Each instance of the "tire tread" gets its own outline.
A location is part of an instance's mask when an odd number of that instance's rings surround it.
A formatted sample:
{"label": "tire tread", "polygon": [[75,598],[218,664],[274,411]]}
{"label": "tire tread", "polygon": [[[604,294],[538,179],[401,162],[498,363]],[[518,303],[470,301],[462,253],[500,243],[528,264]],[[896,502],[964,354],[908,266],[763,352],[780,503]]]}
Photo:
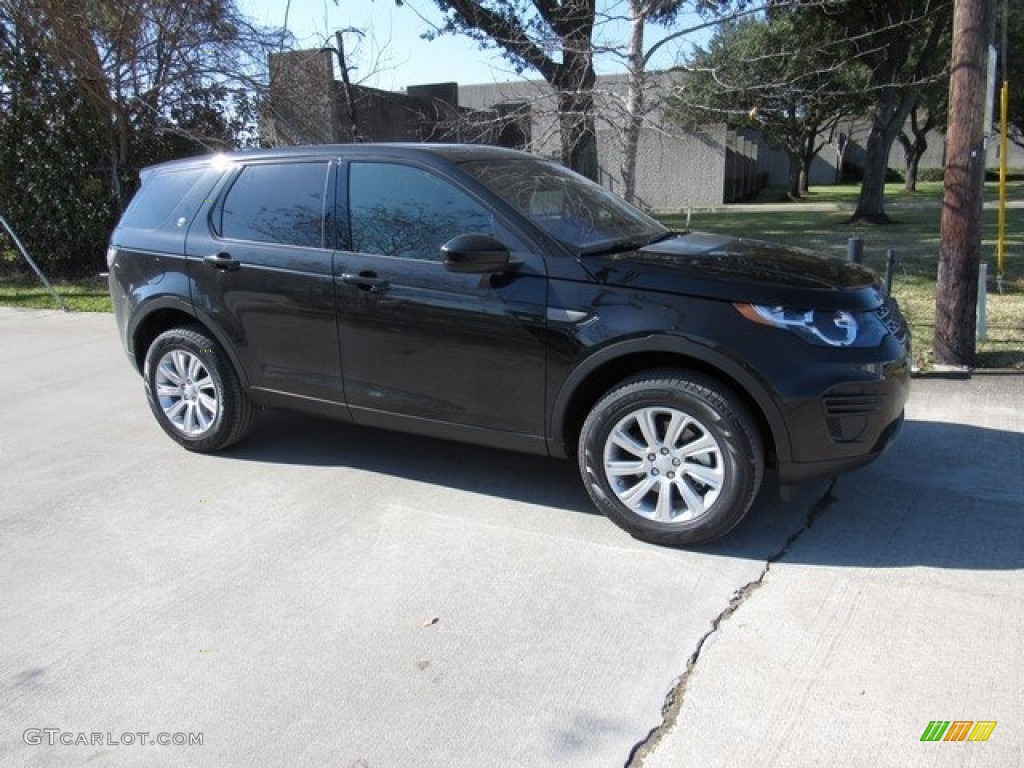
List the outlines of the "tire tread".
{"label": "tire tread", "polygon": [[[238,376],[220,345],[206,333],[201,325],[185,325],[166,330],[155,338],[147,351],[144,377],[148,400],[159,424],[170,437],[188,450],[203,453],[222,450],[243,440],[253,428],[259,410],[244,391]],[[168,425],[151,391],[150,367],[160,348],[175,338],[193,345],[197,351],[209,350],[223,387],[222,396],[222,419],[227,420],[226,428],[219,428],[197,440],[188,439]]]}
{"label": "tire tread", "polygon": [[[577,457],[583,482],[596,506],[614,522],[635,537],[651,543],[675,546],[707,543],[726,535],[745,518],[761,485],[764,469],[764,450],[759,428],[743,402],[726,385],[706,375],[681,369],[657,369],[632,375],[610,389],[598,400],[585,420],[580,433]],[[669,528],[620,509],[621,503],[606,492],[594,468],[588,444],[610,409],[627,400],[659,391],[684,394],[703,402],[720,417],[720,421],[733,426],[741,443],[740,447],[746,456],[743,487],[739,489],[737,504],[698,519],[693,526]],[[741,461],[728,442],[723,448],[733,453],[734,460]]]}

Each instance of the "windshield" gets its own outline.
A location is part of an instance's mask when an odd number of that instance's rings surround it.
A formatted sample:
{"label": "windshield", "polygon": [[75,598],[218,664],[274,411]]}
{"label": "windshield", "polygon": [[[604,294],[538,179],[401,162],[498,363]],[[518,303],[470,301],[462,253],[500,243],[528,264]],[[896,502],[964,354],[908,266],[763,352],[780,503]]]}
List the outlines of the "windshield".
{"label": "windshield", "polygon": [[631,206],[604,188],[553,162],[537,159],[491,160],[464,161],[460,166],[547,233],[579,253],[587,253],[629,247],[638,247],[667,236],[668,230],[655,220]]}

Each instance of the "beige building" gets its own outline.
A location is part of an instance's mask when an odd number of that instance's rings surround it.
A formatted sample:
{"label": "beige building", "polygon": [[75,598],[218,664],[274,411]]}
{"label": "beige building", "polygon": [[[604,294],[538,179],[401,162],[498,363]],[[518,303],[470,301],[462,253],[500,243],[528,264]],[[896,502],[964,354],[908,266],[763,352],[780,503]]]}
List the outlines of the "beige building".
{"label": "beige building", "polygon": [[[270,144],[287,144],[365,141],[426,141],[488,143],[522,149],[545,156],[558,157],[560,144],[554,94],[546,83],[529,81],[503,84],[461,86],[448,83],[411,87],[403,94],[344,84],[336,79],[330,51],[301,51],[274,55],[271,60],[271,105],[264,119],[264,137]],[[757,160],[764,148],[756,135],[731,130],[722,124],[703,127],[698,131],[687,131],[663,125],[656,104],[642,130],[637,160],[637,201],[651,210],[671,210],[718,205],[747,197],[766,183],[767,178]],[[625,94],[622,78],[601,78],[597,98],[597,130],[601,183],[615,191],[621,191],[621,105]],[[665,92],[664,81],[651,90]]]}
{"label": "beige building", "polygon": [[[270,57],[271,95],[263,126],[265,139],[270,145],[362,141],[460,142],[497,144],[557,158],[560,148],[555,94],[545,82],[533,81],[475,85],[444,83],[411,87],[403,94],[343,83],[335,78],[333,52],[326,50],[287,52]],[[692,207],[711,207],[744,199],[768,184],[786,184],[789,163],[785,153],[770,148],[756,132],[715,124],[688,131],[664,119],[659,98],[670,91],[672,73],[653,73],[646,95],[649,105],[640,137],[636,166],[636,194],[639,205],[655,211],[680,211]],[[622,132],[626,86],[622,76],[598,77],[595,104],[600,183],[614,191],[622,192]],[[847,140],[841,161],[853,167],[862,165],[869,126],[865,121],[852,121],[836,129]],[[809,171],[811,185],[831,184],[839,180],[837,144],[825,144]],[[935,133],[920,168],[942,168],[945,151],[944,136]],[[890,157],[890,167],[903,170],[902,148],[896,143]],[[1024,151],[1018,145],[1010,156],[1010,167],[1024,167]],[[995,141],[989,147],[989,166],[997,165]]]}

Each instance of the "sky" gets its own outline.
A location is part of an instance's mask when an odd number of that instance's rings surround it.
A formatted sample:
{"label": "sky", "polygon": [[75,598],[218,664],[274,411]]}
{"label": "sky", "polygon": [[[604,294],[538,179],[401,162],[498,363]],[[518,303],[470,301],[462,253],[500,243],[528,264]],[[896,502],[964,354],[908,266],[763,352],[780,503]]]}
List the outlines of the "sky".
{"label": "sky", "polygon": [[[441,22],[441,16],[432,0],[405,0],[400,8],[392,0],[310,0],[291,0],[286,24],[301,48],[322,47],[329,39],[331,46],[336,29],[361,29],[363,36],[351,31],[345,35],[345,46],[353,80],[366,85],[387,90],[401,90],[410,85],[454,81],[464,84],[503,82],[520,79],[511,64],[494,51],[483,50],[472,40],[460,35],[448,35],[432,41],[423,40],[423,34]],[[239,0],[239,8],[258,23],[279,27],[284,25],[286,3],[281,0]],[[680,47],[666,46],[663,55],[656,57],[655,67],[671,66]],[[606,27],[602,34],[607,39],[626,40],[625,24]],[[607,59],[597,61],[597,72],[604,74],[622,71],[622,65]],[[659,29],[649,29],[647,38],[653,43],[666,33]],[[691,25],[700,21],[690,18],[682,22]],[[524,76],[535,78],[538,74],[527,71]],[[691,42],[683,42],[687,50]],[[704,38],[686,38],[690,41]]]}

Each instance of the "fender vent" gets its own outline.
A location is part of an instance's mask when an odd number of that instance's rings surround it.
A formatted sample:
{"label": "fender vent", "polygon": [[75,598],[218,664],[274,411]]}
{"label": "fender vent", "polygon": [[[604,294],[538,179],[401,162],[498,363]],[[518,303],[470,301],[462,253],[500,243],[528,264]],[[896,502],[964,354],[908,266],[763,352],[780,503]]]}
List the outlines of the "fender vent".
{"label": "fender vent", "polygon": [[884,400],[883,395],[858,393],[856,394],[832,393],[823,398],[827,418],[826,422],[831,438],[837,443],[853,443],[861,441],[870,423],[870,417],[878,413]]}

